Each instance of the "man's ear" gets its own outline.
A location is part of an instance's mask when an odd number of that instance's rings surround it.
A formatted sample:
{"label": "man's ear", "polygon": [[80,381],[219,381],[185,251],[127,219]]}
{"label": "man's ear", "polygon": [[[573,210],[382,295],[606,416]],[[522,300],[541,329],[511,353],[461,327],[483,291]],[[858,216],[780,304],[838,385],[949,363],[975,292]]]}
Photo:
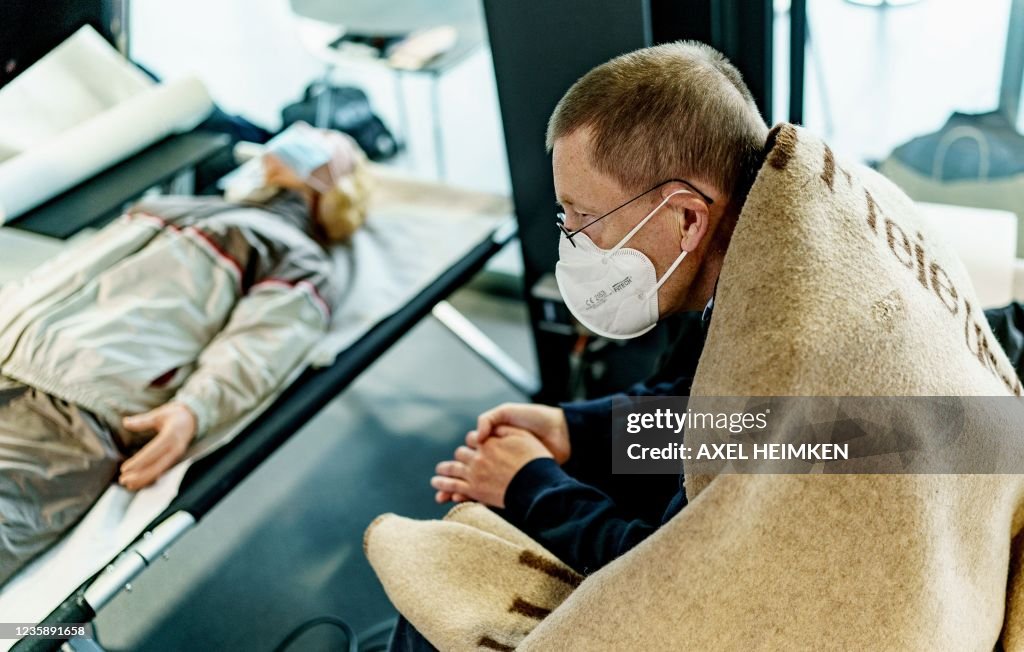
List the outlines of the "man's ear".
{"label": "man's ear", "polygon": [[709,224],[709,212],[707,203],[700,197],[688,189],[677,187],[668,187],[663,190],[663,197],[668,198],[669,205],[683,216],[680,225],[680,249],[691,253],[697,248],[707,232]]}
{"label": "man's ear", "polygon": [[706,203],[696,197],[688,196],[685,201],[685,206],[681,206],[683,215],[681,226],[681,233],[680,244],[681,250],[692,252],[700,245],[707,232],[709,224],[709,215]]}
{"label": "man's ear", "polygon": [[699,202],[700,206],[696,208],[686,208],[684,215],[683,231],[680,248],[688,252],[693,252],[699,245],[702,241],[707,231],[709,219],[707,208],[703,202]]}

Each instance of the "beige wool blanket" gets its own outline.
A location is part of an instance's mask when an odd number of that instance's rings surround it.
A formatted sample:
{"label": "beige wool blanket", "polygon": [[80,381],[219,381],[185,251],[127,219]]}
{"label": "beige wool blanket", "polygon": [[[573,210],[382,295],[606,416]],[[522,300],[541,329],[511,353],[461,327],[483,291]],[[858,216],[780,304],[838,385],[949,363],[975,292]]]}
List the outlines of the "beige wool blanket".
{"label": "beige wool blanket", "polygon": [[[522,533],[479,505],[459,506],[444,521],[414,521],[393,515],[380,516],[367,531],[364,550],[395,606],[440,650],[896,649],[961,650],[1024,649],[1024,579],[1021,575],[1024,475],[696,475],[686,474],[687,507],[636,548],[585,579],[578,576]],[[747,199],[722,268],[714,316],[693,387],[694,396],[1021,396],[1022,387],[987,325],[965,271],[950,249],[933,236],[908,198],[878,173],[840,159],[821,141],[801,128],[780,124],[769,135],[766,158]],[[1020,440],[1024,422],[996,422],[1002,438]]]}

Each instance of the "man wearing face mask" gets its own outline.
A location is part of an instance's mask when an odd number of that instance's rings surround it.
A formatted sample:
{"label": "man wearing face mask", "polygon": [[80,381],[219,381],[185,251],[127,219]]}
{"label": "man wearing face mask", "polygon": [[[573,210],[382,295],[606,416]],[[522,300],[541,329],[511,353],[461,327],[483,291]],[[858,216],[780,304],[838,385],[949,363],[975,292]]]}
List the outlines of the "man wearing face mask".
{"label": "man wearing face mask", "polygon": [[345,136],[297,125],[270,142],[266,154],[250,162],[228,190],[227,198],[166,196],[147,199],[130,208],[125,216],[23,279],[0,288],[0,447],[0,584],[70,528],[114,480],[130,491],[148,486],[184,457],[192,442],[240,419],[272,393],[324,333],[341,292],[327,245],[350,236],[365,217],[363,154]]}
{"label": "man wearing face mask", "polygon": [[[699,43],[673,43],[626,54],[590,71],[569,89],[552,113],[546,143],[552,153],[556,193],[565,213],[558,215],[559,253],[556,276],[563,299],[578,322],[600,336],[622,339],[640,336],[668,314],[694,310],[700,317],[681,333],[670,359],[676,380],[653,386],[637,385],[628,395],[688,395],[714,307],[715,290],[725,253],[749,188],[763,162],[767,128],[737,70],[721,54]],[[438,502],[474,500],[502,510],[502,516],[583,575],[592,573],[642,541],[687,505],[681,480],[664,476],[611,476],[611,397],[557,407],[507,403],[482,414],[453,459],[439,463],[431,483]],[[987,313],[1006,351],[1020,364],[1019,330],[1008,336],[1004,310]]]}
{"label": "man wearing face mask", "polygon": [[[592,70],[571,87],[555,109],[548,126],[547,145],[552,154],[556,195],[564,211],[558,215],[559,259],[555,274],[563,298],[575,318],[592,333],[621,340],[642,335],[668,314],[695,310],[700,316],[679,338],[673,382],[632,388],[631,394],[686,395],[711,317],[716,282],[730,235],[761,160],[768,130],[738,72],[722,55],[699,43],[674,43],[626,54]],[[502,515],[569,565],[584,573],[593,572],[641,541],[686,505],[678,481],[655,476],[630,476],[622,483],[610,473],[611,402],[609,398],[557,407],[508,403],[483,414],[451,461],[440,462],[432,482],[438,502],[475,500],[503,510]]]}

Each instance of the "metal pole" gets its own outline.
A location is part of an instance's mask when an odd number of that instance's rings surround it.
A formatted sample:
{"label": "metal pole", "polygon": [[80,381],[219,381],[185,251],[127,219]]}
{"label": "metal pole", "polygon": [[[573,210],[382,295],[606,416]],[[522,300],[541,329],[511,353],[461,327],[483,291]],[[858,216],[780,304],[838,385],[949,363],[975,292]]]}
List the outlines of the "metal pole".
{"label": "metal pole", "polygon": [[807,28],[806,0],[792,0],[790,11],[790,69],[789,122],[796,124],[802,124],[804,120],[804,92],[805,70],[805,55]]}
{"label": "metal pole", "polygon": [[443,135],[441,123],[439,90],[440,76],[438,73],[431,73],[430,88],[433,137],[435,152],[435,162],[438,181],[443,182],[447,179],[444,151]]}
{"label": "metal pole", "polygon": [[1008,21],[1009,24],[1000,93],[999,106],[999,111],[1005,115],[1011,124],[1015,126],[1019,115],[1020,101],[1024,76],[1024,0],[1013,0]]}

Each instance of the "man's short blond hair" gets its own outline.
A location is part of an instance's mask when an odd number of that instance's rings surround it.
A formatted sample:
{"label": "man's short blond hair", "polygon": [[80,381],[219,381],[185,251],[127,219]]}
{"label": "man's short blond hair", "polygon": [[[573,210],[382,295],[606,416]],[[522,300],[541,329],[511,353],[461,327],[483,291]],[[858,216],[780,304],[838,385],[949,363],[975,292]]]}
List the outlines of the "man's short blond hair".
{"label": "man's short blond hair", "polygon": [[722,54],[703,43],[680,41],[629,52],[591,70],[570,88],[557,105],[549,121],[545,144],[550,152],[556,140],[586,126],[592,130],[591,164],[631,191],[640,192],[674,177],[707,182],[733,199],[744,197],[760,164],[768,129],[738,71]]}

